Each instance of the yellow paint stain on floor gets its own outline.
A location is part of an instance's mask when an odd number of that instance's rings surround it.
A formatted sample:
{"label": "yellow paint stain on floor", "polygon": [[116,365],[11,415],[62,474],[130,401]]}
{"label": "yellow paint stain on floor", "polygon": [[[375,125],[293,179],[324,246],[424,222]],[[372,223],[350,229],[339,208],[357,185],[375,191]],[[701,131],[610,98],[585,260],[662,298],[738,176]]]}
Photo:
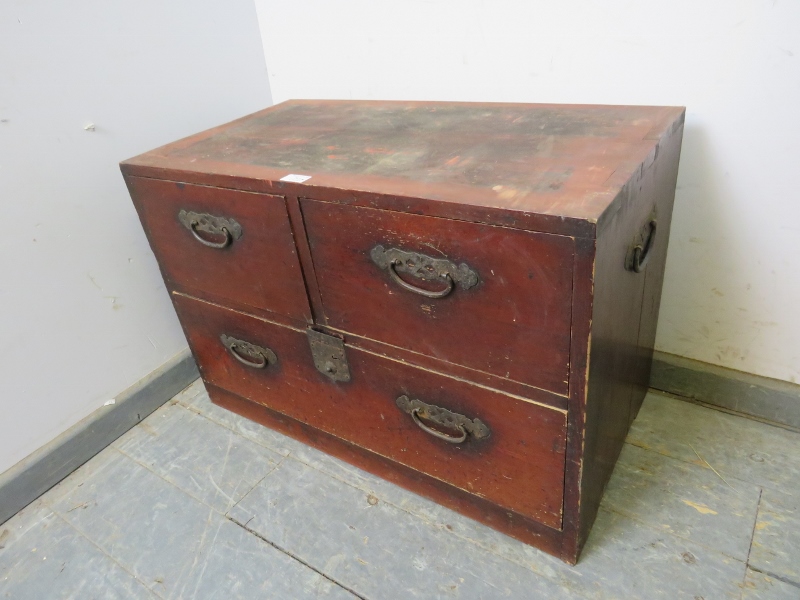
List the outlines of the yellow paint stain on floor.
{"label": "yellow paint stain on floor", "polygon": [[708,514],[717,515],[718,513],[712,509],[702,504],[696,503],[686,499],[681,499],[686,505],[690,506],[695,509],[702,514]]}

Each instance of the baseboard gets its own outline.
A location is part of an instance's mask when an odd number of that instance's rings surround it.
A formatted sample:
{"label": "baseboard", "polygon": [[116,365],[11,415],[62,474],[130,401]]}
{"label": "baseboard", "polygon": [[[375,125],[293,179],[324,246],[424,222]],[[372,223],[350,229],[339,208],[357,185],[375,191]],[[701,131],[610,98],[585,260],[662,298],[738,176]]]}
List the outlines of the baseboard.
{"label": "baseboard", "polygon": [[[102,407],[47,444],[0,475],[0,525],[78,468],[200,376],[190,352],[186,349],[116,397],[115,404]],[[652,389],[795,429],[800,429],[800,385],[750,374],[666,353],[655,351],[650,383]]]}
{"label": "baseboard", "polygon": [[800,428],[800,385],[750,374],[666,353],[655,351],[653,359],[650,388],[671,394],[794,429]]}
{"label": "baseboard", "polygon": [[113,405],[104,406],[94,412],[49,443],[33,453],[0,475],[0,525],[78,468],[200,376],[194,360],[187,348],[141,380],[117,396]]}

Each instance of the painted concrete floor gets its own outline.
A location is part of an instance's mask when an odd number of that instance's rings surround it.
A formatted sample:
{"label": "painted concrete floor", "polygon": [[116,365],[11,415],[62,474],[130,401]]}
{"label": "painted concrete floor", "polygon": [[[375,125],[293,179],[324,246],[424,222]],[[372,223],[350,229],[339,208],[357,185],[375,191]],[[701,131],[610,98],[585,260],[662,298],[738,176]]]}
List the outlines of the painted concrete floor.
{"label": "painted concrete floor", "polygon": [[31,599],[252,599],[361,598],[376,600],[420,598],[631,599],[800,599],[800,435],[788,431],[651,393],[632,429],[579,565],[572,568],[534,549],[301,444],[212,405],[200,382],[196,382],[48,493],[0,527],[0,598]]}

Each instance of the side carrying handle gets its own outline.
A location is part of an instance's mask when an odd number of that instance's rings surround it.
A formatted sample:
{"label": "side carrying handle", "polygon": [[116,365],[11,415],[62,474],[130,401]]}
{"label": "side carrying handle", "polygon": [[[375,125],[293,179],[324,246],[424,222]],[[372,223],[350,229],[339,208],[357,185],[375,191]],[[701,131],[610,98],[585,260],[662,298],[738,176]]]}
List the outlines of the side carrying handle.
{"label": "side carrying handle", "polygon": [[[231,218],[220,217],[204,213],[182,210],[178,214],[179,221],[191,232],[195,239],[205,246],[217,249],[222,249],[230,246],[232,242],[242,237],[242,227],[238,222]],[[214,238],[224,237],[221,241],[215,241],[200,235],[200,231]]]}
{"label": "side carrying handle", "polygon": [[271,349],[259,346],[222,334],[220,337],[221,342],[233,357],[242,364],[251,368],[262,369],[269,365],[273,365],[277,363],[277,356]]}
{"label": "side carrying handle", "polygon": [[651,219],[648,224],[646,237],[642,242],[634,244],[628,254],[626,264],[626,268],[636,273],[642,272],[645,268],[650,257],[652,248],[654,244],[657,228],[657,223],[656,219]]}
{"label": "side carrying handle", "polygon": [[[478,440],[488,438],[491,434],[490,430],[483,422],[476,418],[472,420],[462,415],[437,406],[427,404],[417,399],[410,399],[405,395],[401,395],[396,400],[397,406],[404,412],[410,415],[416,425],[425,432],[439,439],[456,444],[464,442],[469,435]],[[421,419],[426,420],[441,426],[446,429],[456,430],[460,435],[452,436],[425,425]]]}
{"label": "side carrying handle", "polygon": [[[381,245],[376,245],[370,252],[371,259],[380,268],[388,271],[390,278],[398,285],[404,289],[422,296],[435,299],[443,298],[451,294],[457,285],[466,290],[478,284],[479,280],[478,273],[464,263],[458,265],[445,258],[437,258],[395,248],[386,249]],[[400,277],[400,272],[418,279],[430,281],[443,281],[446,286],[442,289],[435,292],[413,285]]]}

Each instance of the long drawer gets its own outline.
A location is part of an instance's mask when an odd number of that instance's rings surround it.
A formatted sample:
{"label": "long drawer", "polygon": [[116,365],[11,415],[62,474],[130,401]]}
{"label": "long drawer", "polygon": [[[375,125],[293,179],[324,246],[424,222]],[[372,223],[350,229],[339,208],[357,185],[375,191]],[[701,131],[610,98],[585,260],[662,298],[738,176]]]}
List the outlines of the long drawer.
{"label": "long drawer", "polygon": [[166,280],[172,287],[221,302],[267,311],[310,322],[311,315],[284,197],[129,176],[126,180],[143,225]]}
{"label": "long drawer", "polygon": [[572,238],[438,218],[304,199],[302,209],[327,325],[333,328],[563,395],[568,394],[574,243]]}
{"label": "long drawer", "polygon": [[554,529],[561,528],[565,461],[566,413],[351,347],[345,347],[351,380],[337,383],[315,368],[305,330],[280,325],[180,294],[172,296],[205,381],[215,385],[492,502],[504,508],[532,518]]}

